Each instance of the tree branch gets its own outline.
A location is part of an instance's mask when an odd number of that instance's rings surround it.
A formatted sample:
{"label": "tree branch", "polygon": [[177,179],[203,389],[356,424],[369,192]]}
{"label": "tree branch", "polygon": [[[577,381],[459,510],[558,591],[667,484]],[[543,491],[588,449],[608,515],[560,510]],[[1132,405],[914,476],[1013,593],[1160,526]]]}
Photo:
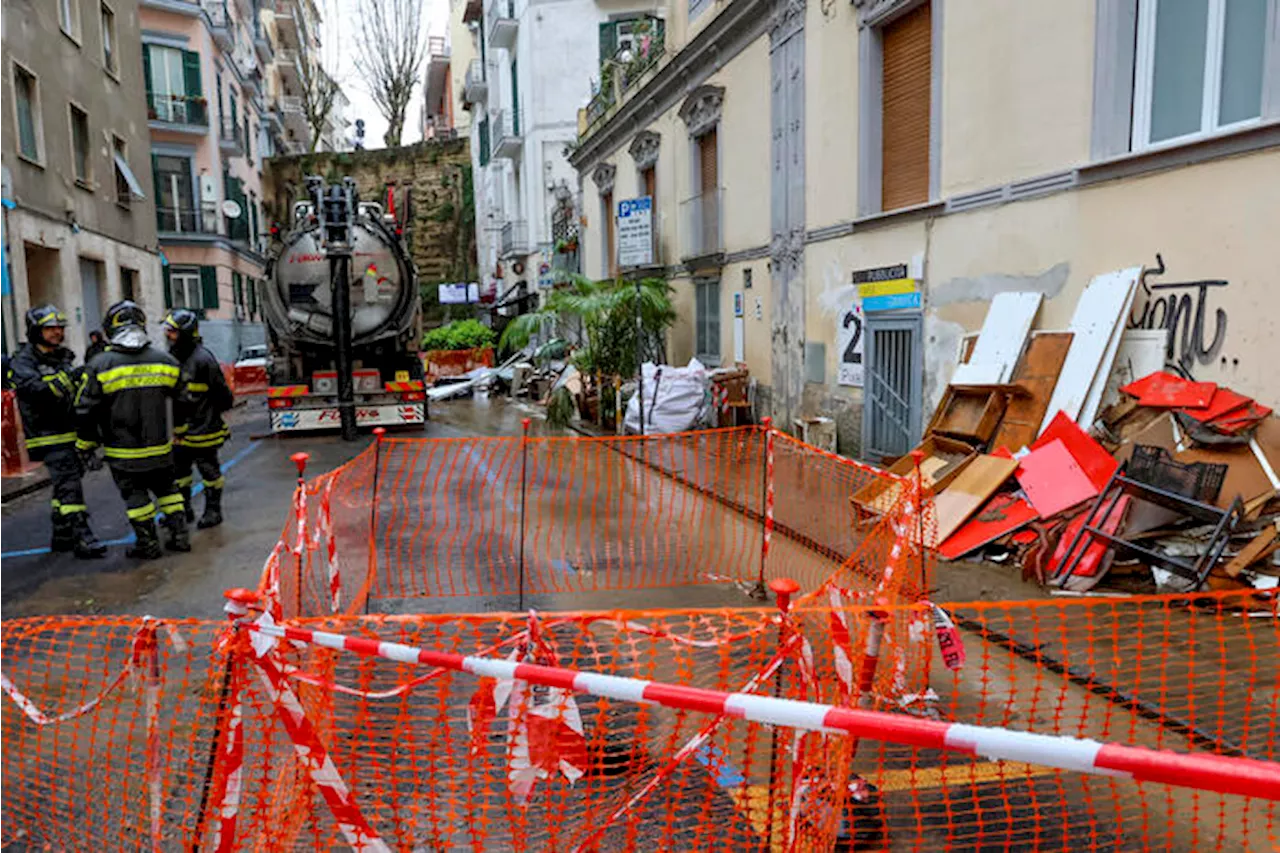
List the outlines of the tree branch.
{"label": "tree branch", "polygon": [[358,0],[355,66],[377,107],[389,124],[383,142],[390,147],[400,146],[407,111],[426,51],[426,40],[423,33],[421,17],[422,0]]}

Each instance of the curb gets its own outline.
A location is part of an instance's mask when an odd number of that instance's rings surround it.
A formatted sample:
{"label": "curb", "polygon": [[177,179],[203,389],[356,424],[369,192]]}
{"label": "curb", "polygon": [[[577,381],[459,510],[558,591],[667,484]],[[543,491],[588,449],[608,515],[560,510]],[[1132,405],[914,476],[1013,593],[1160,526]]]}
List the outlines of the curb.
{"label": "curb", "polygon": [[51,479],[46,473],[34,478],[29,481],[5,490],[0,495],[0,503],[6,504],[14,500],[44,488],[50,484]]}

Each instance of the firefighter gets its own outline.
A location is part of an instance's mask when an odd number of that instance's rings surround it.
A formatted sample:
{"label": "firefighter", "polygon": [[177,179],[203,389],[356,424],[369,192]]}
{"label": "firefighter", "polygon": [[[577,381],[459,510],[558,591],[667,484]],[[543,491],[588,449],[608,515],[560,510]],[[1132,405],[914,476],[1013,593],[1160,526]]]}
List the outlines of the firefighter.
{"label": "firefighter", "polygon": [[53,528],[51,550],[55,552],[73,551],[81,559],[101,558],[106,551],[90,529],[82,481],[84,466],[76,446],[75,391],[83,368],[73,368],[74,353],[63,345],[67,317],[53,305],[31,308],[26,314],[27,341],[11,359],[6,371],[6,385],[15,390],[30,459],[43,462],[50,475],[53,493],[51,503]]}
{"label": "firefighter", "polygon": [[110,347],[87,364],[76,398],[80,449],[90,452],[100,443],[113,477],[124,500],[137,541],[127,556],[150,560],[163,556],[155,522],[157,511],[164,514],[169,533],[165,546],[174,551],[191,551],[184,501],[174,482],[172,444],[169,422],[169,402],[180,394],[180,367],[173,357],[150,344],[145,331],[145,314],[134,302],[126,300],[114,304],[106,313],[103,326]]}
{"label": "firefighter", "polygon": [[230,435],[221,415],[233,407],[234,397],[216,357],[202,344],[197,316],[189,310],[177,309],[168,314],[163,323],[170,354],[177,358],[181,366],[180,384],[183,390],[175,403],[174,452],[176,481],[186,505],[188,522],[194,519],[194,509],[191,501],[194,478],[192,471],[193,464],[204,483],[204,511],[197,525],[201,530],[222,524],[221,504],[224,481],[219,465],[218,451]]}

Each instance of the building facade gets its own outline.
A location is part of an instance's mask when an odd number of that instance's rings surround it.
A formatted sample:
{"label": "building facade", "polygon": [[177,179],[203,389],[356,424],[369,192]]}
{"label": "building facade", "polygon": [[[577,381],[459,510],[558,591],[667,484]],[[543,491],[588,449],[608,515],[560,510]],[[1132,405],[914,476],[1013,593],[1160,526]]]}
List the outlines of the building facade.
{"label": "building facade", "polygon": [[137,0],[64,0],[58,3],[16,0],[5,4],[3,36],[4,99],[3,138],[4,258],[7,288],[3,298],[4,351],[10,354],[25,336],[22,316],[30,306],[54,302],[69,315],[66,344],[82,356],[91,330],[100,329],[104,310],[120,298],[132,298],[145,309],[157,332],[164,305],[157,241],[154,196],[148,160],[149,142],[139,37],[139,16]]}
{"label": "building facade", "polygon": [[577,176],[566,155],[577,142],[577,110],[592,98],[593,76],[600,72],[602,51],[609,55],[616,45],[601,42],[602,28],[624,30],[622,22],[643,18],[661,26],[652,2],[623,3],[571,0],[535,4],[522,0],[475,0],[464,9],[463,20],[471,24],[476,56],[463,75],[463,99],[470,110],[476,208],[478,259],[483,291],[505,302],[550,286],[555,247],[577,233]]}
{"label": "building facade", "polygon": [[[1164,259],[1168,271],[1137,297],[1129,324],[1170,327],[1168,361],[1198,379],[1220,382],[1272,405],[1280,401],[1280,385],[1266,365],[1275,224],[1280,216],[1280,14],[1277,0],[1210,0],[1181,4],[1137,0],[1055,3],[1018,0],[855,0],[839,3],[774,0],[674,0],[666,9],[666,54],[633,84],[586,109],[573,162],[581,178],[585,272],[599,278],[617,268],[616,204],[643,195],[653,197],[658,260],[676,289],[680,319],[668,342],[672,362],[696,356],[710,364],[745,363],[758,384],[757,408],[787,429],[802,415],[835,417],[841,453],[876,458],[901,454],[913,445],[952,374],[961,338],[980,329],[992,296],[1005,290],[1043,293],[1038,328],[1066,328],[1083,287],[1096,274]],[[893,277],[892,298],[864,302],[857,282]]]}
{"label": "building facade", "polygon": [[421,117],[422,140],[446,140],[454,138],[454,108],[451,60],[451,45],[446,37],[431,35],[428,39],[425,77],[423,85],[424,99]]}

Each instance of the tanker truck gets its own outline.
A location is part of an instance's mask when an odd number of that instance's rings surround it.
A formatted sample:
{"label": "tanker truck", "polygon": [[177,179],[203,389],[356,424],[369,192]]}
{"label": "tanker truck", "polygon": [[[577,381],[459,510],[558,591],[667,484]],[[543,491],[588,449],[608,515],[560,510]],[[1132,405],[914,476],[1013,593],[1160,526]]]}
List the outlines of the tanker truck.
{"label": "tanker truck", "polygon": [[[420,296],[415,269],[396,230],[395,220],[377,202],[358,202],[351,220],[349,281],[352,369],[357,426],[426,427],[427,407],[422,367],[416,347],[420,336]],[[282,433],[339,428],[341,420],[338,402],[337,348],[334,331],[334,281],[325,248],[324,231],[313,200],[294,204],[291,228],[275,240],[269,254],[263,303],[270,346],[268,404],[272,432]]]}

